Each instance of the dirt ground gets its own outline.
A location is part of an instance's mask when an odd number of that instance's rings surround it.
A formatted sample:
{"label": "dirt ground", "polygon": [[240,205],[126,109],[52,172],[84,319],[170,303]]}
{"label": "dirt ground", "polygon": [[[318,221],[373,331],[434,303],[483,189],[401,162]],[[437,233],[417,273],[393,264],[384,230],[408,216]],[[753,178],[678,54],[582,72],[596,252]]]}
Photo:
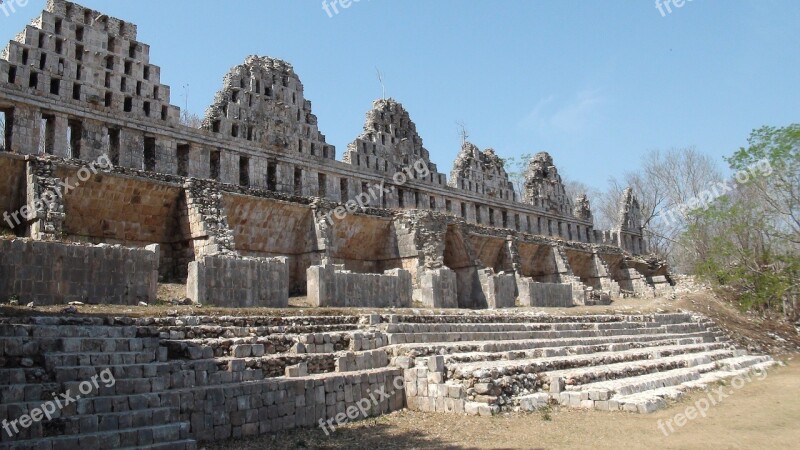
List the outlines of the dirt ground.
{"label": "dirt ground", "polygon": [[800,404],[797,400],[800,389],[800,361],[791,355],[786,359],[788,366],[772,368],[763,379],[754,378],[739,389],[729,385],[724,388],[730,395],[709,409],[705,418],[699,416],[680,427],[673,425],[675,431],[667,436],[659,429],[659,420],[669,434],[666,423],[709,394],[716,398],[716,386],[709,392],[696,391],[667,409],[648,415],[554,408],[550,413],[518,413],[489,417],[456,416],[404,411],[344,426],[327,436],[321,429],[297,430],[245,440],[234,440],[206,446],[207,450],[292,449],[584,449],[787,449],[800,447]]}

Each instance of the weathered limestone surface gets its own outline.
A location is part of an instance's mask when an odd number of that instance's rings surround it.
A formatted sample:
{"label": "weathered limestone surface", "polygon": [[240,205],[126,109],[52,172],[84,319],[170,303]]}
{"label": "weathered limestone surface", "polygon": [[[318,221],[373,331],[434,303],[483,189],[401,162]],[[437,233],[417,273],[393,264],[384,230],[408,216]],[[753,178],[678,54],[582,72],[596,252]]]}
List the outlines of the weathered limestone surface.
{"label": "weathered limestone surface", "polygon": [[187,296],[197,303],[225,307],[265,307],[282,308],[288,306],[288,270],[285,258],[240,258],[222,255],[207,255],[189,264],[189,273],[187,283]]}
{"label": "weathered limestone surface", "polygon": [[521,306],[542,307],[569,307],[574,306],[572,292],[573,287],[569,284],[551,283],[540,283],[528,278],[518,278],[517,281],[519,289],[519,301]]}
{"label": "weathered limestone surface", "polygon": [[468,142],[464,142],[461,150],[456,159],[450,177],[448,185],[482,194],[490,198],[509,199],[516,200],[512,185],[505,170],[503,161],[495,153],[493,149],[482,151],[476,146]]}
{"label": "weathered limestone surface", "polygon": [[485,299],[488,308],[493,309],[514,307],[516,297],[515,293],[516,289],[515,279],[514,275],[506,274],[505,273],[495,274],[493,270],[488,268],[478,271],[482,295]]}
{"label": "weathered limestone surface", "polygon": [[449,268],[441,267],[443,268],[425,270],[421,276],[420,303],[429,308],[458,308],[457,291],[457,277],[455,272]]}
{"label": "weathered limestone surface", "polygon": [[96,246],[16,239],[12,240],[0,240],[0,290],[6,298],[15,297],[23,304],[32,302],[36,305],[63,304],[74,301],[86,303],[100,303],[129,305],[155,301],[158,281],[159,254],[158,245],[153,245],[145,249],[128,248],[103,244]]}
{"label": "weathered limestone surface", "polygon": [[408,271],[400,269],[394,269],[387,271],[383,274],[365,274],[355,273],[345,270],[343,265],[328,264],[321,266],[313,266],[308,269],[308,299],[313,305],[324,307],[411,307],[412,289],[411,276]]}

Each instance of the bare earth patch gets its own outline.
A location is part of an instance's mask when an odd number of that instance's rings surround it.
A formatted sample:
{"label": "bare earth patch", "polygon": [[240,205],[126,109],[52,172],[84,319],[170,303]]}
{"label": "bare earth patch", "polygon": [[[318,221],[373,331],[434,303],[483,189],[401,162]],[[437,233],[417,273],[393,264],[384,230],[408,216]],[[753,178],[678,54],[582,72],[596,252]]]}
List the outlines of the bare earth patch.
{"label": "bare earth patch", "polygon": [[554,407],[548,421],[542,412],[526,414],[518,413],[490,417],[460,416],[404,411],[344,426],[328,436],[320,429],[297,430],[245,440],[236,440],[208,445],[207,450],[286,449],[481,449],[584,448],[601,449],[638,448],[661,449],[763,449],[796,448],[800,440],[800,402],[795,401],[800,390],[800,365],[792,358],[786,367],[774,367],[763,380],[754,379],[739,390],[733,390],[733,394],[708,410],[707,418],[697,417],[667,437],[658,427],[658,420],[667,421],[708,394],[702,391],[694,392],[667,409],[649,415],[578,410]]}

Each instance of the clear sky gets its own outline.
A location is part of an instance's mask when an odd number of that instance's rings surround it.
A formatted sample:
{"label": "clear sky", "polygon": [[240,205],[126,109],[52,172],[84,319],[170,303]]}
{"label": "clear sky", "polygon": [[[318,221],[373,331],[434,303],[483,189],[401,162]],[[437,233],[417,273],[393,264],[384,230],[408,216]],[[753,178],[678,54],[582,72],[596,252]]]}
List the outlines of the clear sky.
{"label": "clear sky", "polygon": [[[83,0],[82,4],[139,25],[139,40],[151,45],[151,62],[162,67],[162,81],[172,87],[172,103],[184,107],[187,83],[189,110],[202,115],[228,70],[252,53],[285,59],[295,67],[328,142],[336,146],[338,154],[359,134],[371,102],[382,95],[375,68],[384,72],[387,94],[405,104],[439,170],[448,174],[460,145],[457,122],[464,122],[475,145],[494,148],[503,158],[541,151],[551,152],[562,174],[602,189],[609,177],[637,168],[641,154],[651,149],[693,146],[719,160],[744,145],[751,130],[764,125],[782,126],[800,120],[800,3],[796,0],[687,0],[683,6],[657,9],[654,0],[577,1],[573,0],[362,0],[326,13],[320,0],[288,0],[186,1],[152,0],[121,1]],[[30,0],[28,5],[7,17],[0,11],[0,39],[9,40],[43,9],[44,0]]]}

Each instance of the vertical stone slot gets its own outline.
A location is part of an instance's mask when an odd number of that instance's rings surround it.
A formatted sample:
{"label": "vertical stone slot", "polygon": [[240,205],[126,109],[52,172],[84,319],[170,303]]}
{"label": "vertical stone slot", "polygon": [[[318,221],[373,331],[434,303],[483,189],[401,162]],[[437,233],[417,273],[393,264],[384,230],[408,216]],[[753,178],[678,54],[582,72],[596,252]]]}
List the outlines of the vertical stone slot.
{"label": "vertical stone slot", "polygon": [[219,150],[215,150],[210,152],[210,177],[215,180],[219,181],[220,175],[220,162],[221,154]]}
{"label": "vertical stone slot", "polygon": [[4,131],[4,137],[2,141],[0,141],[0,151],[11,151],[12,147],[13,129],[13,109],[0,109],[0,127],[2,127]]}
{"label": "vertical stone slot", "polygon": [[318,196],[324,198],[327,196],[327,178],[326,174],[320,173],[318,175]]}
{"label": "vertical stone slot", "polygon": [[277,164],[274,162],[267,162],[267,189],[271,191],[277,191]]}
{"label": "vertical stone slot", "polygon": [[181,144],[177,146],[177,174],[184,177],[188,176],[188,171],[190,156],[190,145],[186,144]]}
{"label": "vertical stone slot", "polygon": [[250,159],[246,157],[240,157],[239,162],[239,184],[242,186],[249,186],[250,184],[249,167],[250,163]]}
{"label": "vertical stone slot", "polygon": [[156,142],[155,138],[149,137],[144,138],[143,165],[143,170],[154,172],[156,169]]}
{"label": "vertical stone slot", "polygon": [[41,122],[40,139],[40,153],[48,154],[50,155],[54,154],[55,136],[55,117],[47,114],[43,114]]}
{"label": "vertical stone slot", "polygon": [[303,194],[302,187],[302,169],[300,168],[295,168],[294,171],[294,194],[297,195],[301,195]]}
{"label": "vertical stone slot", "polygon": [[121,130],[117,129],[108,129],[109,139],[109,157],[113,165],[118,165],[120,158],[121,134]]}
{"label": "vertical stone slot", "polygon": [[81,156],[81,148],[83,129],[82,123],[77,120],[68,120],[68,132],[69,154],[70,158],[79,159]]}
{"label": "vertical stone slot", "polygon": [[348,184],[348,180],[345,178],[341,178],[340,181],[340,199],[341,203],[346,203],[349,199]]}

